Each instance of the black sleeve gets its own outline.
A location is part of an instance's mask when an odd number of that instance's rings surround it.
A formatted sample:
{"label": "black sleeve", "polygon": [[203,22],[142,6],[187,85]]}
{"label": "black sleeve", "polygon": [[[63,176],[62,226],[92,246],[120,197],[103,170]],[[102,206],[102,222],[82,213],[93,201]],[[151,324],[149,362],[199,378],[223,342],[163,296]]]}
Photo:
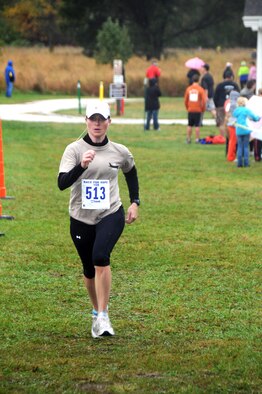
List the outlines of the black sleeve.
{"label": "black sleeve", "polygon": [[240,88],[239,88],[238,84],[236,84],[235,89],[239,92],[240,92]]}
{"label": "black sleeve", "polygon": [[149,110],[148,109],[148,95],[149,97],[148,91],[148,87],[145,92],[145,111]]}
{"label": "black sleeve", "polygon": [[85,169],[81,167],[81,163],[79,163],[79,164],[66,173],[63,172],[59,173],[58,180],[58,186],[60,190],[64,190],[72,185],[86,169]]}
{"label": "black sleeve", "polygon": [[124,174],[127,184],[129,192],[130,202],[132,203],[134,200],[139,199],[139,186],[137,172],[135,165],[128,173],[124,173]]}
{"label": "black sleeve", "polygon": [[204,79],[202,79],[201,84],[201,86],[204,88],[202,89],[208,90],[208,85],[206,80]]}
{"label": "black sleeve", "polygon": [[218,85],[215,90],[214,94],[214,98],[213,98],[215,106],[218,107],[218,103],[219,91],[220,88],[219,85]]}

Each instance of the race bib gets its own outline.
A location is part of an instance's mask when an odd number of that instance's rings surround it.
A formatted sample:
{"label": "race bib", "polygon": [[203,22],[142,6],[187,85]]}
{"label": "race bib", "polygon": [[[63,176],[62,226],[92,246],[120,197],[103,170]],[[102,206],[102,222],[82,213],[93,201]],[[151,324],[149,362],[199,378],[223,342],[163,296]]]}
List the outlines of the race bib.
{"label": "race bib", "polygon": [[197,102],[198,100],[198,92],[196,91],[191,91],[189,95],[189,100],[192,102]]}
{"label": "race bib", "polygon": [[110,209],[110,185],[109,180],[102,180],[82,179],[82,209]]}

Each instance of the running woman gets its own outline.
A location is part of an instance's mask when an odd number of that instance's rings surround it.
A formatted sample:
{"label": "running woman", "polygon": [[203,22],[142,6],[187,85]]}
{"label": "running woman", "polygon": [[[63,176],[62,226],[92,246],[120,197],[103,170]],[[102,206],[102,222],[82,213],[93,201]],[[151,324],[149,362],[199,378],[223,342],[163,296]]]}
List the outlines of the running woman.
{"label": "running woman", "polygon": [[[110,255],[122,232],[126,223],[131,224],[138,218],[139,194],[139,186],[136,167],[133,156],[125,146],[110,141],[107,136],[107,131],[111,122],[109,105],[104,101],[97,100],[87,103],[86,114],[87,135],[68,145],[65,150],[60,163],[58,179],[58,186],[61,191],[71,186],[69,209],[70,221],[70,234],[82,262],[84,279],[88,294],[93,307],[92,316],[92,327],[91,331],[93,338],[111,336],[115,334],[108,315],[108,307],[112,278],[111,279]],[[126,218],[119,193],[118,174],[119,169],[124,173],[128,188],[131,206],[127,209]]]}

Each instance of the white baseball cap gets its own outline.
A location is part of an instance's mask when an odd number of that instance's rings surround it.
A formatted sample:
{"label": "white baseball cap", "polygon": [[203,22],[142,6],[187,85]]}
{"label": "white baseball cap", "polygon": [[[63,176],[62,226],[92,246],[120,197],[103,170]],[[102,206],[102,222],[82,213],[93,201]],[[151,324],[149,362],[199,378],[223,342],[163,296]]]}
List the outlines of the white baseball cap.
{"label": "white baseball cap", "polygon": [[99,114],[103,116],[106,120],[109,116],[110,118],[110,108],[108,104],[105,101],[101,100],[95,100],[93,101],[89,101],[87,104],[86,111],[86,115],[89,119],[92,115],[97,114]]}

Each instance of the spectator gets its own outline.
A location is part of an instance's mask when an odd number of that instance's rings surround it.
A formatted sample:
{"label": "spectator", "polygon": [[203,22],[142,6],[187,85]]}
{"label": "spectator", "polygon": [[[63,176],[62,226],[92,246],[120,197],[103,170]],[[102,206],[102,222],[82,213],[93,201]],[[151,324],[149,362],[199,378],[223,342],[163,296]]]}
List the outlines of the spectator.
{"label": "spectator", "polygon": [[153,79],[149,79],[149,85],[146,90],[145,99],[145,109],[147,114],[147,118],[145,127],[146,131],[150,129],[150,122],[153,117],[153,124],[154,130],[160,130],[158,120],[158,113],[160,108],[160,104],[159,97],[161,96],[161,92],[159,86],[158,87],[156,78],[151,78]]}
{"label": "spectator", "polygon": [[[229,107],[224,109],[226,113],[225,117],[227,140],[227,150],[226,152],[228,161],[235,161],[236,157],[237,140],[236,133],[235,122],[236,120],[232,115],[235,109],[237,104],[237,100],[240,95],[240,93],[232,89],[229,95]],[[227,102],[226,100],[225,105]]]}
{"label": "spectator", "polygon": [[5,73],[6,91],[6,97],[12,97],[13,85],[15,81],[15,72],[13,66],[13,62],[10,60],[9,60],[5,69]]}
{"label": "spectator", "polygon": [[200,72],[198,70],[194,69],[190,69],[187,74],[188,82],[188,83],[190,86],[193,82],[193,76],[196,75],[200,76]]}
{"label": "spectator", "polygon": [[256,82],[255,80],[248,80],[246,86],[240,91],[240,95],[249,99],[255,94]]}
{"label": "spectator", "polygon": [[236,125],[237,145],[238,143],[237,152],[237,167],[249,167],[249,141],[251,132],[248,128],[247,123],[248,118],[254,121],[259,121],[260,117],[255,115],[250,109],[246,108],[247,99],[243,97],[239,97],[237,100],[237,108],[233,111],[233,115],[236,119]]}
{"label": "spectator", "polygon": [[243,89],[247,82],[249,73],[249,67],[247,66],[246,61],[241,61],[240,67],[239,67],[238,71],[238,75],[241,89]]}
{"label": "spectator", "polygon": [[[241,96],[246,98],[249,100],[255,93],[256,85],[256,81],[254,80],[248,80],[246,85],[242,90],[241,88],[240,94]],[[254,149],[254,140],[250,140],[249,144],[250,150],[250,155],[253,155]]]}
{"label": "spectator", "polygon": [[152,79],[154,78],[158,81],[159,78],[161,74],[161,72],[160,68],[159,68],[156,60],[154,59],[153,58],[151,66],[148,67],[146,71],[146,76],[148,79]]}
{"label": "spectator", "polygon": [[201,81],[200,85],[205,89],[207,96],[206,111],[207,111],[211,112],[214,118],[216,117],[216,113],[214,101],[213,99],[214,95],[214,81],[213,77],[209,71],[210,70],[210,66],[208,64],[204,64],[202,68],[201,67],[202,75]]}
{"label": "spectator", "polygon": [[191,144],[192,128],[195,127],[196,137],[195,142],[198,143],[200,138],[200,128],[202,120],[202,114],[205,110],[206,104],[206,99],[207,99],[205,90],[199,85],[199,75],[195,74],[193,77],[193,81],[192,85],[188,86],[185,92],[184,99],[185,106],[188,112],[188,118],[187,137],[186,142]]}
{"label": "spectator", "polygon": [[231,90],[235,90],[239,92],[239,87],[233,80],[233,75],[231,71],[227,71],[229,72],[225,73],[225,77],[224,81],[223,81],[217,85],[214,94],[214,101],[216,109],[216,123],[218,128],[221,135],[224,136],[225,130],[225,113],[224,104],[225,102],[229,97]]}
{"label": "spectator", "polygon": [[[254,139],[250,141],[250,144],[252,144],[252,146],[254,153],[254,157],[255,161],[261,161],[262,145],[262,141],[258,139]],[[262,90],[261,87],[258,91],[258,96],[262,96]]]}
{"label": "spectator", "polygon": [[233,79],[235,78],[234,73],[232,68],[233,66],[233,64],[229,62],[227,62],[226,65],[225,69],[224,69],[222,77],[223,77],[224,80],[225,78],[225,76],[228,71],[230,71],[233,77]]}
{"label": "spectator", "polygon": [[257,81],[256,80],[256,65],[255,61],[251,61],[250,64],[248,79],[249,80]]}

